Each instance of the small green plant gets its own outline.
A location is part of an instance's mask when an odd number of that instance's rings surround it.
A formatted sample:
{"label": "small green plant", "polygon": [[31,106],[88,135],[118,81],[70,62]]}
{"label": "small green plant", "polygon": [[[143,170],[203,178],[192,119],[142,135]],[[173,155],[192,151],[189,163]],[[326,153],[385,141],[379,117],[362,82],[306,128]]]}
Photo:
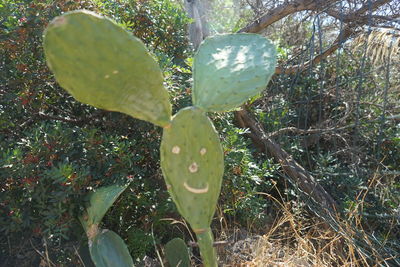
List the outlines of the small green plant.
{"label": "small green plant", "polygon": [[179,238],[175,238],[171,240],[165,245],[165,254],[169,264],[169,266],[174,267],[178,266],[183,267],[190,267],[190,258],[187,246],[183,240]]}
{"label": "small green plant", "polygon": [[[151,122],[164,128],[161,146],[161,168],[170,194],[180,213],[189,223],[196,236],[204,266],[217,266],[217,256],[213,244],[213,235],[210,227],[220,192],[224,168],[223,152],[218,135],[211,120],[207,117],[206,112],[219,112],[232,110],[258,94],[264,89],[275,70],[276,60],[276,51],[270,41],[256,34],[237,34],[219,35],[205,40],[194,57],[193,72],[193,107],[184,108],[173,117],[167,91],[163,85],[163,78],[161,70],[142,42],[109,19],[87,11],[74,11],[55,18],[45,31],[44,46],[47,62],[60,85],[78,100],[96,107],[125,113],[133,117]],[[92,254],[102,253],[105,248],[115,247],[112,251],[124,250],[120,240],[111,232],[98,231],[92,222],[93,232],[85,225],[90,240],[99,244],[97,249],[91,249],[92,258],[98,258]],[[102,266],[100,262],[112,262],[103,253],[95,265]]]}
{"label": "small green plant", "polygon": [[133,266],[133,261],[130,255],[127,247],[123,240],[115,232],[105,229],[99,229],[99,225],[104,216],[107,211],[113,204],[120,194],[126,189],[129,183],[122,186],[118,185],[113,185],[99,188],[89,194],[89,204],[83,214],[79,219],[87,235],[90,254],[93,261],[97,267],[109,267],[114,266],[129,267]]}
{"label": "small green plant", "polygon": [[112,231],[105,229],[97,233],[89,243],[89,249],[92,260],[97,267],[109,267],[113,266],[126,267],[130,267],[134,266],[132,258],[126,245],[119,235]]}

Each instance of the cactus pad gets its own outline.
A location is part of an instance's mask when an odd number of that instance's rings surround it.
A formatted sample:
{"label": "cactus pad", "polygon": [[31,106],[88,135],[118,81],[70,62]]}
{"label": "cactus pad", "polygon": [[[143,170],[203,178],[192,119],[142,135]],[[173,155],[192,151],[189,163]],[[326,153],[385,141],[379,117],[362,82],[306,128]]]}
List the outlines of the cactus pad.
{"label": "cactus pad", "polygon": [[165,247],[165,254],[168,261],[170,267],[177,267],[175,266],[184,267],[190,267],[190,257],[188,251],[188,249],[185,243],[182,239],[178,238],[174,238],[167,243]]}
{"label": "cactus pad", "polygon": [[101,221],[107,211],[112,205],[122,192],[127,188],[129,184],[124,185],[113,185],[99,188],[89,194],[89,205],[87,208],[85,213],[79,218],[86,232],[90,227],[90,226],[94,224],[98,225]]}
{"label": "cactus pad", "polygon": [[181,110],[173,117],[171,125],[164,128],[161,146],[161,166],[168,189],[181,215],[188,221],[195,232],[200,232],[208,228],[210,224],[215,211],[217,201],[220,191],[224,168],[223,157],[223,151],[219,141],[219,137],[211,121],[200,109],[194,107],[190,107]]}
{"label": "cactus pad", "polygon": [[149,121],[162,127],[169,123],[171,115],[171,108],[168,93],[164,87],[162,73],[157,63],[149,53],[141,41],[109,19],[87,11],[72,11],[56,18],[50,23],[45,32],[44,41],[44,47],[47,64],[54,74],[58,83],[79,101],[103,109],[125,113],[139,119]]}
{"label": "cactus pad", "polygon": [[206,111],[227,111],[236,108],[252,97],[256,95],[265,89],[270,79],[275,71],[276,61],[276,51],[274,46],[268,39],[256,34],[251,34],[243,33],[241,34],[235,34],[219,35],[206,39],[200,46],[194,58],[193,72],[194,86],[192,95],[194,106],[198,107]]}
{"label": "cactus pad", "polygon": [[108,230],[102,230],[102,232],[96,235],[93,240],[89,240],[89,249],[91,256],[93,262],[95,263],[96,267],[130,267],[134,266],[132,258],[128,250],[126,245],[122,239],[115,232]]}

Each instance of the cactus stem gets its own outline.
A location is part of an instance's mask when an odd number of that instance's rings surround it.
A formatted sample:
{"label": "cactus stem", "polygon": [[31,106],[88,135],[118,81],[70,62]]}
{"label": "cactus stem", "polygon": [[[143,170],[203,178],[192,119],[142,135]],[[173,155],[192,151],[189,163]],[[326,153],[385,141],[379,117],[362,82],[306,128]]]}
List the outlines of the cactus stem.
{"label": "cactus stem", "polygon": [[207,183],[205,188],[196,188],[190,187],[185,181],[183,185],[185,188],[185,189],[192,193],[199,194],[207,193],[209,191],[209,187],[208,183]]}
{"label": "cactus stem", "polygon": [[203,266],[206,267],[216,267],[218,266],[217,261],[217,256],[215,248],[213,246],[213,235],[210,228],[206,228],[208,229],[200,229],[203,230],[201,233],[196,233],[197,238],[197,242],[199,246],[201,255],[203,260]]}
{"label": "cactus stem", "polygon": [[189,171],[192,173],[194,173],[198,171],[198,166],[196,162],[193,162],[189,167]]}

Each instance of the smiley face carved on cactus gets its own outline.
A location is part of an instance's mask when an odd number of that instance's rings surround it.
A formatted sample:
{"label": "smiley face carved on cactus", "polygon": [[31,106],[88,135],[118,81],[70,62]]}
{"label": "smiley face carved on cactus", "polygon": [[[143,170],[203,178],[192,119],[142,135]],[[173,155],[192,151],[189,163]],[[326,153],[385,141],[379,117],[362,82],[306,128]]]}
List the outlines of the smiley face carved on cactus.
{"label": "smiley face carved on cactus", "polygon": [[186,189],[190,192],[197,194],[200,194],[207,193],[209,189],[209,187],[208,183],[206,183],[206,187],[205,188],[201,188],[199,189],[190,187],[185,181],[184,184],[183,184],[185,188]]}
{"label": "smiley face carved on cactus", "polygon": [[174,116],[170,127],[165,127],[161,147],[161,167],[167,183],[170,187],[168,189],[177,206],[179,211],[194,229],[201,229],[208,228],[215,211],[216,202],[219,196],[224,167],[223,160],[223,153],[218,134],[216,132],[212,123],[202,110],[194,107],[190,107],[181,110]]}

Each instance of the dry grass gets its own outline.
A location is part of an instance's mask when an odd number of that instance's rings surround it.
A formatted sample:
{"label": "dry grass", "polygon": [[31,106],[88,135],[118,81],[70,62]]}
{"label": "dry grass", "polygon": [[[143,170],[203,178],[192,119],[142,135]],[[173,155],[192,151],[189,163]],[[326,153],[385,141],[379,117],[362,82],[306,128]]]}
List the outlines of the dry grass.
{"label": "dry grass", "polygon": [[312,219],[306,219],[299,220],[292,214],[286,213],[279,219],[271,230],[259,240],[255,246],[255,256],[252,261],[244,263],[245,266],[341,266],[360,266],[360,262],[355,255],[354,249],[348,248],[345,254],[346,249],[343,249],[343,241],[342,237],[321,222],[317,222]]}
{"label": "dry grass", "polygon": [[[237,246],[238,242],[219,250],[220,259],[224,266],[252,266],[275,267],[281,266],[294,267],[339,266],[347,267],[370,266],[391,266],[384,263],[386,261],[376,253],[373,252],[369,254],[369,260],[365,257],[358,246],[354,241],[357,234],[361,234],[364,244],[374,244],[362,228],[361,220],[358,216],[356,212],[350,212],[345,221],[341,220],[338,224],[338,230],[333,230],[324,220],[313,215],[309,216],[310,212],[303,208],[296,207],[297,204],[292,202],[284,202],[274,199],[280,206],[281,212],[272,224],[267,226],[266,232],[263,236],[253,235],[248,235],[246,239],[241,241],[240,247]],[[362,205],[366,192],[362,192],[358,196],[361,205]],[[354,221],[357,229],[354,229]]]}
{"label": "dry grass", "polygon": [[387,62],[389,58],[398,57],[400,52],[400,32],[395,30],[385,29],[371,31],[369,34],[363,34],[359,36],[354,40],[353,45],[354,49],[363,48],[366,43],[366,52],[369,57],[374,64],[381,64]]}

